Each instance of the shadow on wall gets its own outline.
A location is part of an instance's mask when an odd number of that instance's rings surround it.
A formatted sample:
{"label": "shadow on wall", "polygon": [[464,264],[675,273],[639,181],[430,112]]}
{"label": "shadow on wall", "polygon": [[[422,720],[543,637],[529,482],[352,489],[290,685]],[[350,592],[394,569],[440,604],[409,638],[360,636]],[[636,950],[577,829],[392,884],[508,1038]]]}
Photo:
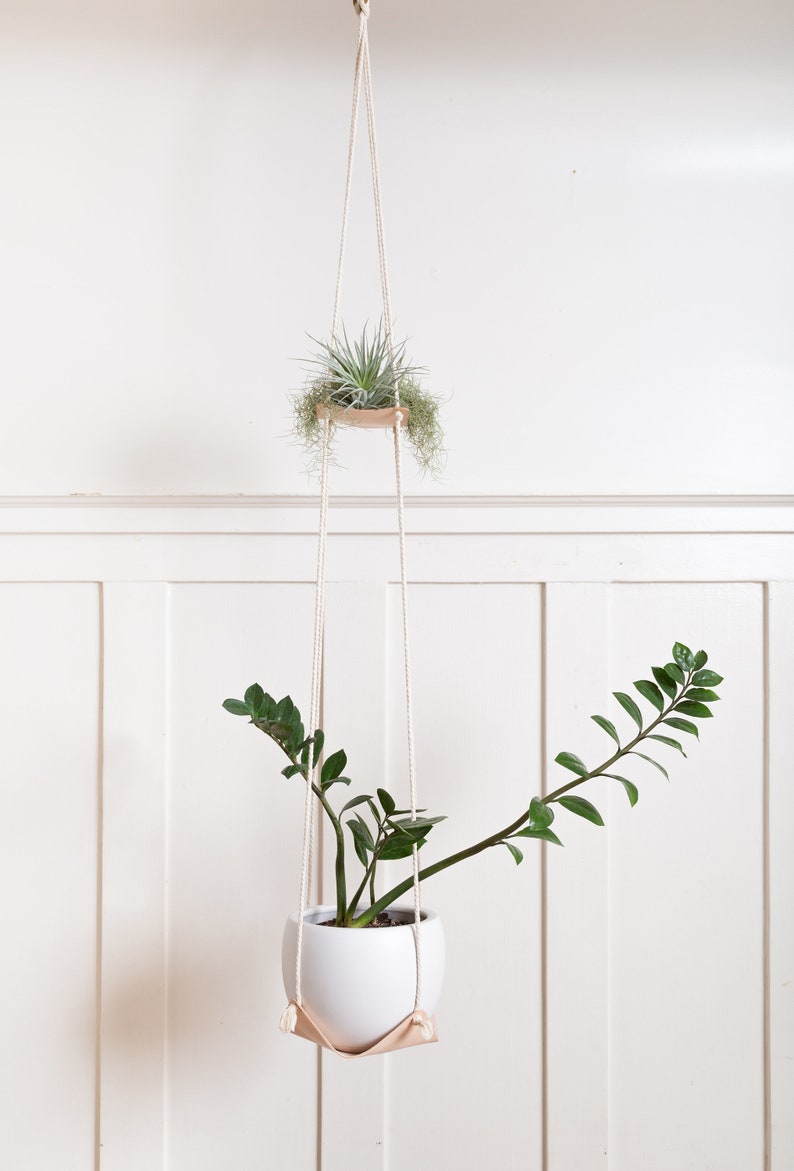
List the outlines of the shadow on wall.
{"label": "shadow on wall", "polygon": [[241,940],[237,946],[211,946],[211,941],[192,942],[189,953],[170,965],[166,1000],[165,972],[156,957],[136,948],[131,936],[125,942],[125,954],[136,957],[125,968],[124,981],[111,990],[104,988],[101,1006],[101,1040],[103,1054],[123,1055],[125,1065],[145,1064],[162,1054],[166,1026],[169,1044],[186,1047],[197,1060],[211,1060],[225,1038],[243,1031],[260,1033],[262,1021],[275,1012],[273,1005],[280,1006],[283,993],[274,967],[272,975],[273,987],[263,977],[263,955],[261,941]]}

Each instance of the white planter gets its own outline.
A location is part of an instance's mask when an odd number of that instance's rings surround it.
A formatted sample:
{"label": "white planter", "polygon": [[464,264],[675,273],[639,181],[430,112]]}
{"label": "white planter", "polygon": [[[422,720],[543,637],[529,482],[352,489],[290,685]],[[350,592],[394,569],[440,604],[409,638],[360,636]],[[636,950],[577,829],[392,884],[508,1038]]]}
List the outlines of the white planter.
{"label": "white planter", "polygon": [[[336,914],[334,905],[308,908],[304,916],[301,981],[303,1006],[338,1051],[360,1052],[375,1044],[413,1011],[416,990],[416,964],[412,906],[389,907],[389,912],[405,918],[405,926],[367,929],[339,928],[318,925]],[[422,1009],[429,1015],[433,1015],[442,991],[444,968],[444,940],[442,924],[434,912],[423,910],[421,927],[422,953]],[[287,921],[283,938],[282,965],[284,984],[288,998],[295,997],[295,959],[299,916],[295,911]]]}

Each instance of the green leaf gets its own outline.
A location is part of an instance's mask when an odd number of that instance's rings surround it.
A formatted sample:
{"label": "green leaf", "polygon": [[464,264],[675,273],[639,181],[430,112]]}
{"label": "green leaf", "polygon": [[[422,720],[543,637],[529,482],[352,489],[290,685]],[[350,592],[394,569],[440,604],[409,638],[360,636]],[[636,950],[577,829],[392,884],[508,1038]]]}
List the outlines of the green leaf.
{"label": "green leaf", "polygon": [[389,823],[404,832],[411,832],[419,830],[426,830],[446,819],[446,815],[439,815],[429,818],[420,817],[402,819],[395,821]]}
{"label": "green leaf", "polygon": [[347,763],[347,759],[346,754],[342,748],[327,758],[323,765],[321,775],[321,786],[324,787],[338,779],[342,773]]}
{"label": "green leaf", "polygon": [[678,690],[675,680],[662,668],[658,667],[652,667],[652,672],[656,681],[660,687],[669,697],[674,699]]}
{"label": "green leaf", "polygon": [[297,710],[290,696],[284,696],[278,703],[275,713],[273,717],[274,721],[282,723],[288,727],[294,722]]}
{"label": "green leaf", "polygon": [[[369,860],[366,848],[362,840],[358,837],[354,835],[353,839],[355,852],[363,867],[366,869],[369,864]],[[352,826],[353,822],[349,822],[348,825]]]}
{"label": "green leaf", "polygon": [[675,642],[672,653],[674,659],[682,671],[690,671],[694,669],[694,656],[690,649],[680,642]]}
{"label": "green leaf", "polygon": [[370,795],[359,795],[348,801],[341,809],[339,815],[340,816],[351,809],[370,800]]}
{"label": "green leaf", "polygon": [[346,823],[356,839],[360,839],[368,851],[374,851],[375,845],[369,828],[359,815],[355,815],[354,819]]}
{"label": "green leaf", "polygon": [[703,650],[699,650],[694,657],[694,665],[696,670],[703,668],[708,660],[708,654]]}
{"label": "green leaf", "polygon": [[222,705],[225,710],[230,713],[239,716],[250,716],[250,712],[247,704],[240,700],[229,698],[224,701]]}
{"label": "green leaf", "polygon": [[611,721],[600,715],[592,715],[591,718],[600,727],[613,739],[619,748],[621,747],[620,741],[615,727]]}
{"label": "green leaf", "polygon": [[676,749],[685,757],[687,755],[678,741],[672,738],[659,734],[650,734],[647,738],[664,743],[666,745]]}
{"label": "green leaf", "polygon": [[508,841],[504,841],[502,844],[509,850],[518,866],[523,860],[523,853],[518,848]]}
{"label": "green leaf", "polygon": [[684,674],[676,663],[669,663],[665,665],[664,669],[667,674],[680,685],[683,686],[686,680]]}
{"label": "green leaf", "polygon": [[386,861],[400,860],[412,856],[414,844],[419,849],[425,842],[425,837],[416,839],[410,835],[397,830],[385,839],[378,851],[378,859]]}
{"label": "green leaf", "polygon": [[664,708],[664,698],[658,687],[650,681],[646,680],[638,680],[633,683],[633,685],[643,697],[651,703],[655,708],[661,712]]}
{"label": "green leaf", "polygon": [[394,814],[396,806],[393,797],[384,789],[378,787],[377,792],[378,797],[386,817],[390,817]]}
{"label": "green leaf", "polygon": [[554,819],[554,811],[538,797],[533,797],[530,803],[529,812],[531,828],[546,828],[551,824]]}
{"label": "green leaf", "polygon": [[566,752],[561,752],[555,758],[555,762],[559,764],[580,776],[587,776],[589,771],[586,765],[574,754]]}
{"label": "green leaf", "polygon": [[244,698],[252,717],[257,718],[261,716],[264,703],[264,692],[261,686],[257,683],[247,688]]}
{"label": "green leaf", "polygon": [[323,748],[325,738],[324,733],[321,729],[317,729],[314,734],[313,767],[316,767]]}
{"label": "green leaf", "polygon": [[676,711],[694,718],[710,718],[714,714],[704,704],[687,700],[682,700],[676,706]]}
{"label": "green leaf", "polygon": [[634,700],[627,694],[620,692],[615,692],[613,695],[634,721],[637,725],[640,732],[642,731],[643,727],[642,715]]}
{"label": "green leaf", "polygon": [[605,773],[604,775],[620,782],[623,786],[627,794],[632,807],[637,804],[639,794],[636,786],[629,780],[621,776],[614,774]]}
{"label": "green leaf", "polygon": [[536,829],[529,827],[518,831],[512,837],[530,838],[545,841],[562,846],[563,844],[554,832],[549,828]]}
{"label": "green leaf", "polygon": [[668,717],[661,722],[678,730],[687,732],[699,739],[699,731],[697,726],[686,720],[680,719],[676,717]]}
{"label": "green leaf", "polygon": [[593,804],[584,798],[572,795],[566,795],[557,799],[559,804],[569,811],[587,820],[596,825],[603,826],[604,823],[600,813]]}
{"label": "green leaf", "polygon": [[303,766],[299,764],[292,764],[282,769],[282,775],[289,778],[301,772]]}
{"label": "green leaf", "polygon": [[694,685],[701,687],[714,687],[723,682],[723,677],[710,669],[705,670],[698,670],[693,676],[692,681]]}
{"label": "green leaf", "polygon": [[652,765],[660,771],[669,782],[669,775],[666,769],[660,764],[652,758],[642,753],[632,749],[632,754],[639,757]]}
{"label": "green leaf", "polygon": [[686,693],[686,699],[698,701],[705,703],[711,703],[719,701],[720,697],[714,691],[707,688],[697,687],[693,687]]}

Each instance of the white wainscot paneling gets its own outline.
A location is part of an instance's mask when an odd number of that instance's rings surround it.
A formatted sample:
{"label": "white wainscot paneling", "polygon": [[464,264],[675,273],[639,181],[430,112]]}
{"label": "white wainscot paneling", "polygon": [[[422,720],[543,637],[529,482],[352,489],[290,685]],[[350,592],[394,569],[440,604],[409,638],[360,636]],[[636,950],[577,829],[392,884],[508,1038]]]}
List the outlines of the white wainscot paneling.
{"label": "white wainscot paneling", "polygon": [[[447,939],[447,978],[439,1013],[440,1044],[416,1053],[395,1054],[388,1067],[387,1133],[389,1168],[404,1169],[454,1164],[465,1171],[501,1166],[540,1171],[542,1154],[542,1007],[540,851],[536,843],[518,841],[526,856],[518,870],[505,848],[492,849],[428,880],[423,899],[442,915]],[[449,818],[434,829],[423,852],[425,865],[466,847],[511,824],[541,789],[541,600],[538,586],[438,584],[413,587],[410,593],[411,636],[419,805]],[[393,586],[389,616],[389,788],[394,794],[408,791],[401,625],[398,588]]]}
{"label": "white wainscot paneling", "polygon": [[669,768],[671,783],[640,759],[629,774],[640,783],[640,801],[632,811],[618,785],[609,797],[609,1071],[611,1171],[704,1171],[765,1171],[764,991],[764,597],[760,585],[615,586],[611,602],[611,676],[623,690],[631,679],[647,677],[649,664],[668,662],[673,639],[709,651],[711,667],[725,677],[713,720],[699,720],[700,740],[665,729],[684,743],[687,759],[659,744],[649,753]]}
{"label": "white wainscot paneling", "polygon": [[222,1165],[240,1171],[260,1171],[262,1165],[314,1171],[317,1145],[317,1056],[313,1046],[277,1031],[285,1000],[279,967],[284,919],[297,902],[301,807],[298,785],[279,776],[284,763],[274,745],[242,719],[231,716],[220,708],[225,697],[239,697],[255,680],[272,693],[308,696],[313,598],[310,586],[199,584],[172,588],[169,611],[170,796],[168,809],[169,841],[168,1143],[170,1171],[215,1171]]}
{"label": "white wainscot paneling", "polygon": [[95,584],[0,584],[0,642],[3,664],[0,686],[3,756],[0,807],[0,918],[3,945],[0,960],[0,1166],[18,1171],[84,1171],[95,1166],[95,1144],[99,794],[100,591]]}
{"label": "white wainscot paneling", "polygon": [[[555,823],[566,849],[527,847],[518,870],[505,850],[492,851],[426,883],[425,900],[443,914],[449,945],[448,979],[439,1011],[440,1044],[378,1060],[342,1062],[276,1029],[283,1002],[279,956],[283,919],[297,901],[302,802],[272,743],[219,706],[255,681],[308,707],[314,565],[313,510],[284,501],[15,506],[3,513],[4,770],[0,818],[3,924],[12,943],[0,965],[4,1103],[0,1163],[16,1171],[262,1171],[401,1171],[453,1161],[463,1171],[498,1165],[519,1171],[790,1171],[794,1150],[791,1110],[792,997],[791,722],[794,550],[790,501],[704,505],[637,502],[415,502],[408,507],[411,631],[420,804],[449,815],[425,848],[429,862],[508,822],[534,793],[571,778],[550,760],[565,748],[595,763],[611,746],[588,716],[601,710],[624,730],[629,722],[610,695],[668,658],[673,639],[704,645],[725,681],[716,719],[685,745],[689,759],[658,745],[671,785],[642,760],[623,770],[640,784],[640,803],[632,811],[620,786],[597,782],[589,793],[606,817],[604,831],[559,810]],[[407,774],[394,513],[372,499],[332,507],[323,721],[333,746],[345,745],[355,785],[403,790]]]}

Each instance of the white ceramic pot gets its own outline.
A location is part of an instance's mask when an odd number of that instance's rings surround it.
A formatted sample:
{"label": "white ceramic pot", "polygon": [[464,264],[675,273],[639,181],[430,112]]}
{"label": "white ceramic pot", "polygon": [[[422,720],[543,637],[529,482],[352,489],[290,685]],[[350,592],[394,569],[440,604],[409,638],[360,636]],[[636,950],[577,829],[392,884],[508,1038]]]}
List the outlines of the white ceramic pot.
{"label": "white ceramic pot", "polygon": [[[404,925],[385,928],[338,928],[319,925],[336,914],[334,905],[308,908],[304,916],[301,983],[303,1005],[337,1050],[359,1053],[379,1041],[413,1010],[416,990],[416,964],[412,906],[389,907],[389,912],[405,920]],[[421,927],[422,955],[422,1009],[429,1015],[434,1014],[442,989],[444,969],[444,938],[441,922],[433,911],[423,910]],[[297,942],[298,912],[288,918],[283,938],[282,971],[287,998],[295,997],[295,958]]]}

